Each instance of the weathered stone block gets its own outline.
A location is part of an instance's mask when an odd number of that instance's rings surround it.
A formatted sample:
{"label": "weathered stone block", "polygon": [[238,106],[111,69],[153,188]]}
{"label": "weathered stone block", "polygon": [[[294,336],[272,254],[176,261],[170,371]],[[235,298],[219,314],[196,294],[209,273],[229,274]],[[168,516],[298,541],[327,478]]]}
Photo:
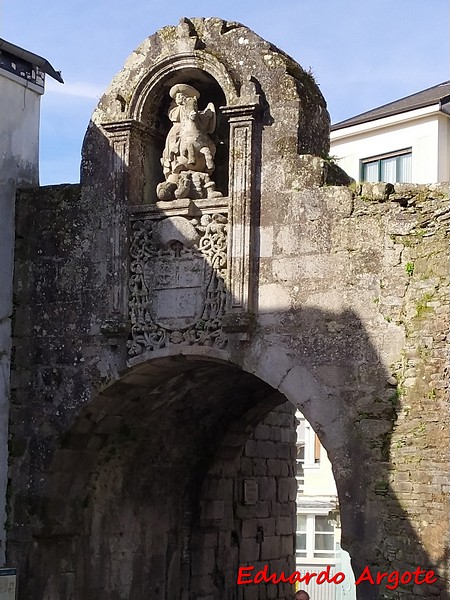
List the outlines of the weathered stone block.
{"label": "weathered stone block", "polygon": [[276,495],[276,491],[277,487],[275,477],[258,477],[258,484],[259,500],[269,500],[273,499]]}
{"label": "weathered stone block", "polygon": [[267,440],[271,439],[271,428],[263,423],[259,423],[255,429],[254,436],[259,440]]}
{"label": "weathered stone block", "polygon": [[270,472],[267,465],[267,460],[264,458],[254,458],[253,461],[253,475],[259,477],[264,477],[270,474]]}
{"label": "weathered stone block", "polygon": [[[295,533],[295,519],[293,515],[289,517],[280,517],[276,519],[276,531],[277,535],[291,535]],[[285,553],[288,554],[290,553]]]}
{"label": "weathered stone block", "polygon": [[206,501],[202,502],[201,507],[201,513],[202,519],[209,520],[219,520],[223,519],[224,515],[224,500],[214,500],[212,501]]}
{"label": "weathered stone block", "polygon": [[267,536],[264,540],[261,545],[261,561],[268,560],[277,559],[281,557],[281,538],[277,536]]}
{"label": "weathered stone block", "polygon": [[244,600],[259,600],[259,586],[257,585],[249,585],[245,587],[244,592]]}
{"label": "weathered stone block", "polygon": [[268,459],[267,462],[267,473],[272,477],[277,477],[282,476],[284,471],[283,466],[285,464],[282,460],[274,459]]}
{"label": "weathered stone block", "polygon": [[260,550],[261,546],[257,543],[256,539],[248,538],[244,538],[241,542],[239,549],[239,559],[240,563],[250,562],[251,563],[260,559]]}
{"label": "weathered stone block", "polygon": [[273,458],[277,458],[277,453],[276,446],[273,442],[267,441],[257,441],[257,447],[258,457],[264,459]]}
{"label": "weathered stone block", "polygon": [[281,555],[284,556],[289,556],[294,554],[295,552],[294,534],[292,530],[293,529],[291,526],[291,534],[289,535],[283,535],[281,538]]}

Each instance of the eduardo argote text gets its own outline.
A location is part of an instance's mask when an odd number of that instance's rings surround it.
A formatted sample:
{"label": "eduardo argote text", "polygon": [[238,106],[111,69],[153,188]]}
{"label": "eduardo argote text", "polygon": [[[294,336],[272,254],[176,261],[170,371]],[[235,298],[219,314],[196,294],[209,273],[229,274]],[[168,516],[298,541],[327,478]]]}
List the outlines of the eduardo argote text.
{"label": "eduardo argote text", "polygon": [[[339,571],[334,574],[330,574],[331,566],[326,566],[321,572],[307,572],[303,575],[297,571],[287,575],[283,572],[279,575],[275,573],[269,574],[267,564],[262,569],[255,572],[255,567],[251,566],[244,566],[238,568],[237,584],[240,585],[266,583],[272,583],[276,584],[283,583],[305,583],[307,586],[314,578],[318,585],[326,583],[340,585],[345,579],[345,574]],[[355,585],[359,585],[363,582],[367,582],[372,585],[379,585],[386,579],[386,589],[394,590],[400,585],[406,585],[412,583],[418,585],[435,583],[438,580],[433,570],[426,570],[418,566],[412,571],[371,572],[370,568],[366,566],[361,574],[355,581]]]}

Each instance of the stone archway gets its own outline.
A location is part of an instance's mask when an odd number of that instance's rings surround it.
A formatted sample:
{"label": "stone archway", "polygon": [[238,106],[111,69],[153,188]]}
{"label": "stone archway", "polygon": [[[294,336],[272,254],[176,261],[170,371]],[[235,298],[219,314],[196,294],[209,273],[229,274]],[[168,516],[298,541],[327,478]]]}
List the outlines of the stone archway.
{"label": "stone archway", "polygon": [[[295,408],[279,390],[282,386],[296,405],[307,411],[310,401],[325,403],[317,395],[324,392],[306,369],[294,369],[287,378],[274,365],[265,378],[282,378],[285,384],[276,388],[257,377],[223,360],[187,354],[143,361],[84,407],[62,439],[44,479],[40,506],[33,531],[34,545],[28,556],[29,577],[22,584],[22,593],[32,593],[45,600],[63,597],[86,600],[121,599],[214,597],[234,599],[253,594],[235,585],[240,565],[267,566],[270,573],[292,573],[295,569]],[[325,439],[334,426],[330,409],[317,411],[315,425]],[[289,595],[292,586],[267,584],[259,590],[280,599]],[[264,423],[264,435],[258,434],[258,425]],[[245,490],[247,484],[254,489],[247,498]],[[346,465],[335,464],[337,472]]]}
{"label": "stone archway", "polygon": [[[290,442],[264,442],[273,446],[273,454],[266,447],[260,461],[245,457],[245,446],[257,425],[277,406],[287,401],[282,395],[254,376],[232,366],[199,360],[181,360],[176,358],[157,361],[115,383],[83,410],[57,450],[44,487],[39,523],[34,532],[34,546],[29,558],[30,577],[22,587],[45,600],[63,597],[98,600],[109,598],[187,598],[211,595],[216,598],[237,598],[236,576],[239,565],[256,559],[266,562],[274,570],[293,571],[295,497],[293,411],[273,415],[270,427],[291,432]],[[259,496],[247,505],[243,496],[244,480],[260,481]],[[263,473],[258,463],[256,472],[244,461],[262,463],[268,459],[285,465],[282,472],[273,465]],[[275,538],[275,524],[290,514],[291,529],[284,523],[283,534]],[[283,597],[287,590],[280,588],[277,597]],[[256,539],[255,518],[258,522],[259,539]]]}
{"label": "stone archway", "polygon": [[[143,598],[242,597],[235,580],[240,565],[268,566],[270,572],[294,572],[295,499],[296,495],[294,406],[300,408],[316,428],[333,461],[338,490],[343,502],[344,539],[365,538],[359,514],[365,500],[350,488],[360,467],[349,454],[350,418],[346,425],[337,406],[330,406],[329,395],[306,367],[296,366],[282,349],[273,346],[248,358],[246,370],[225,360],[226,352],[185,350],[176,356],[163,351],[150,360],[140,357],[130,371],[83,407],[61,439],[43,479],[40,505],[34,516],[33,545],[27,554],[28,578],[21,583],[23,594],[28,590],[44,600],[68,597],[76,599]],[[258,496],[247,503],[244,496],[245,482],[256,482]],[[289,595],[290,585],[268,585],[279,599]],[[255,427],[269,416],[264,429],[272,428],[275,437],[259,436]],[[370,556],[359,549],[359,560],[368,563]]]}
{"label": "stone archway", "polygon": [[[376,190],[367,197],[339,184],[348,180],[319,156],[327,154],[329,120],[324,99],[314,81],[295,61],[243,26],[218,19],[183,19],[178,27],[165,28],[144,42],[102,97],[90,123],[83,148],[81,185],[24,191],[18,199],[14,400],[11,405],[11,431],[8,560],[20,567],[22,591],[34,585],[36,600],[52,600],[73,590],[95,596],[96,572],[103,588],[112,583],[118,600],[134,586],[141,595],[147,576],[131,563],[145,552],[165,578],[151,596],[178,597],[180,587],[164,587],[180,575],[184,534],[190,536],[173,483],[181,478],[191,497],[203,493],[207,467],[200,459],[202,447],[215,447],[229,408],[235,406],[228,432],[250,411],[252,399],[263,407],[265,396],[286,399],[299,408],[317,432],[332,462],[342,510],[343,544],[352,556],[354,571],[412,567],[415,561],[438,571],[443,578],[431,593],[447,599],[445,536],[438,537],[449,508],[439,473],[447,462],[448,422],[422,421],[422,414],[446,409],[440,368],[447,363],[440,322],[446,305],[445,238],[438,221],[445,213],[444,200],[435,194],[427,204],[419,194],[389,201]],[[170,86],[181,82],[211,90],[226,125],[228,164],[220,164],[227,184],[220,197],[157,199],[151,172],[171,123],[157,125],[169,104]],[[215,389],[204,401],[209,425],[199,437],[191,426],[182,440],[176,436],[176,407],[191,425],[201,415],[182,403],[192,389],[204,396],[210,384]],[[120,535],[113,553],[100,539],[105,531],[110,542],[114,537],[115,499],[124,492],[117,520],[129,548],[127,563],[120,563]],[[145,503],[152,476],[139,488],[133,466],[159,468],[159,490],[149,508]],[[177,471],[183,440],[199,473],[190,489],[188,470]],[[359,600],[373,600],[385,592],[376,585],[358,586]],[[215,545],[218,555],[228,548],[235,566],[237,544],[231,537]],[[157,557],[163,538],[178,557],[173,564]],[[429,504],[417,507],[415,492],[427,477]],[[243,406],[230,404],[223,392],[247,390]],[[413,281],[407,261],[412,256],[425,281]],[[415,450],[430,470],[413,468],[411,457]],[[223,386],[200,382],[210,368]],[[221,562],[215,562],[216,590],[222,590]],[[157,411],[145,412],[147,394],[156,400]],[[221,362],[221,367],[201,367],[204,359]],[[406,360],[421,345],[412,370]],[[147,441],[146,422],[153,429],[154,445]],[[162,449],[165,417],[169,447]],[[416,592],[406,585],[404,599],[411,600]],[[432,365],[426,364],[427,352],[434,352]],[[155,524],[154,537],[149,531],[147,519]],[[202,549],[202,533],[193,535]],[[428,307],[432,297],[443,303]],[[136,421],[140,433],[132,439]]]}

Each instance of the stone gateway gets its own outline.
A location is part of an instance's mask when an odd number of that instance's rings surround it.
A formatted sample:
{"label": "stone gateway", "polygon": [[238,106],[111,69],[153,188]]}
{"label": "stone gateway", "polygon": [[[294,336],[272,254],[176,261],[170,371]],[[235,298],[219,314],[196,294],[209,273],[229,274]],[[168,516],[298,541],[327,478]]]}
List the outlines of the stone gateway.
{"label": "stone gateway", "polygon": [[437,579],[423,584],[361,581],[357,588],[358,600],[432,598],[449,600],[449,418],[447,393],[448,321],[448,196],[446,186],[356,185],[328,159],[329,119],[324,100],[312,76],[287,55],[239,23],[213,18],[185,19],[152,35],[133,53],[97,105],[83,143],[80,184],[23,190],[17,198],[13,396],[11,404],[7,558],[19,572],[19,600],[279,600],[293,596],[290,582],[237,585],[240,566],[276,573],[295,572],[295,408],[300,409],[317,433],[332,463],[339,496],[344,548],[349,551],[357,579],[369,568],[371,573],[434,571]]}

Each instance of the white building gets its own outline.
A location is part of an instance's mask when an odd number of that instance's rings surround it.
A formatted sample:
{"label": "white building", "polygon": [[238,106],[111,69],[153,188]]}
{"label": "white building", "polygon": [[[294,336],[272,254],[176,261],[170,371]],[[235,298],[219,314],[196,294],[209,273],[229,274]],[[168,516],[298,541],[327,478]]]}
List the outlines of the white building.
{"label": "white building", "polygon": [[331,147],[330,154],[337,157],[339,166],[357,181],[409,182],[424,184],[450,181],[450,80],[438,85],[348,119],[333,125],[331,129]]}
{"label": "white building", "polygon": [[330,462],[325,449],[321,445],[317,435],[301,413],[297,412],[297,508],[296,565],[296,569],[303,575],[307,572],[319,572],[329,566],[331,576],[340,571],[346,575],[342,585],[328,584],[317,585],[313,578],[308,585],[300,584],[300,589],[306,589],[314,600],[356,600],[356,590],[349,555],[340,548],[341,535],[338,496]]}
{"label": "white building", "polygon": [[15,215],[15,196],[17,187],[37,186],[39,182],[38,172],[40,99],[44,91],[45,73],[62,83],[62,78],[44,58],[27,51],[0,38],[0,225],[0,400],[0,565],[4,564],[5,556],[5,534],[2,526],[6,519],[4,506],[7,480],[7,453],[10,375],[11,329]]}

